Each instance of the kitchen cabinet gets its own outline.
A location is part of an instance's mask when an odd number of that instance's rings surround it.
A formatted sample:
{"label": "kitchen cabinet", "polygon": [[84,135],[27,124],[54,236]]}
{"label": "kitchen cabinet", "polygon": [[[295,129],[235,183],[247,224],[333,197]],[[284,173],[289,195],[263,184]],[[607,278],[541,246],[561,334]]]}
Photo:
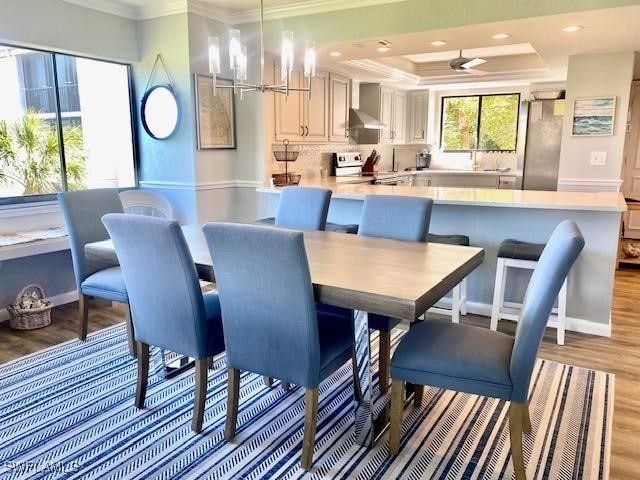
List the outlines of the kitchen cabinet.
{"label": "kitchen cabinet", "polygon": [[360,110],[380,120],[386,126],[380,130],[367,130],[363,129],[358,132],[357,140],[359,144],[392,143],[402,144],[406,142],[406,106],[407,96],[406,92],[378,84],[370,84],[362,83],[360,87]]}
{"label": "kitchen cabinet", "polygon": [[334,143],[347,143],[349,138],[348,122],[349,120],[349,90],[350,92],[349,78],[331,72],[329,75],[329,142]]}
{"label": "kitchen cabinet", "polygon": [[409,111],[408,143],[426,143],[427,120],[428,90],[421,90],[419,91],[412,91],[407,94],[407,108]]}
{"label": "kitchen cabinet", "polygon": [[[322,143],[327,141],[329,137],[328,104],[329,100],[329,76],[326,72],[317,71],[315,76],[311,80],[311,99],[306,92],[292,92],[287,96],[279,94],[274,94],[275,100],[275,141],[282,141],[286,139],[295,142]],[[307,85],[302,71],[292,71],[290,81],[290,88],[301,88]],[[279,75],[279,67],[276,67],[276,75]]]}
{"label": "kitchen cabinet", "polygon": [[415,178],[414,182],[414,186],[424,187],[428,187],[432,186],[432,177],[423,175],[416,175]]}
{"label": "kitchen cabinet", "polygon": [[441,175],[433,175],[431,186],[441,187],[480,188],[487,188],[498,189],[498,177],[493,175],[471,174],[460,174],[448,175],[445,174]]}

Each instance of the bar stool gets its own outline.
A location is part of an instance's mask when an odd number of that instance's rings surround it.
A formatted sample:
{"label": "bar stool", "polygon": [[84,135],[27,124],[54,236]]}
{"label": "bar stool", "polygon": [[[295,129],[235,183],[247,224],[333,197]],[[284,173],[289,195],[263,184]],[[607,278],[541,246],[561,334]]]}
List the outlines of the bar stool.
{"label": "bar stool", "polygon": [[[430,307],[429,312],[447,315],[451,315],[452,323],[459,323],[460,318],[460,314],[467,315],[467,307],[466,303],[467,297],[467,280],[465,277],[461,282],[452,289],[452,305],[450,310],[438,307]],[[463,246],[470,246],[470,240],[468,236],[462,235],[439,235],[430,233],[428,236],[428,242]]]}
{"label": "bar stool", "polygon": [[[490,329],[496,331],[500,319],[519,321],[519,315],[501,311],[503,306],[520,308],[522,304],[509,302],[504,302],[505,286],[508,267],[515,268],[534,270],[546,244],[535,244],[511,239],[507,239],[500,244],[497,255],[497,263]],[[566,318],[567,283],[566,277],[558,295],[558,307],[551,310],[556,313],[557,321],[549,321],[548,325],[557,327],[557,345],[564,345],[565,338]]]}

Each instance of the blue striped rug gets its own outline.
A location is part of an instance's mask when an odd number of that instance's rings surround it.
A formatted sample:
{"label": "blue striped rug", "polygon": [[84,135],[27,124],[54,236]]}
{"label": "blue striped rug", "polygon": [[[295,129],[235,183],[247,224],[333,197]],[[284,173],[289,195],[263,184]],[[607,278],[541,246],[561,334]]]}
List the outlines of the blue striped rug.
{"label": "blue striped rug", "polygon": [[[194,373],[190,371],[168,381],[151,375],[145,411],[133,407],[137,363],[128,356],[123,326],[114,326],[90,336],[86,342],[72,341],[0,367],[0,470],[2,479],[72,478],[93,479],[166,478],[305,478],[299,467],[304,413],[304,390],[298,387],[287,391],[265,388],[261,376],[242,374],[237,437],[231,445],[223,440],[226,394],[226,374],[223,356],[210,372],[203,434],[195,435],[190,430],[193,402]],[[346,365],[321,385],[314,467],[308,478],[364,478],[451,479],[512,478],[509,450],[507,404],[501,401],[436,389],[426,389],[421,410],[409,408],[405,415],[401,454],[393,460],[387,456],[386,441],[369,450],[354,445],[351,367]],[[534,371],[531,401],[532,435],[525,436],[524,447],[529,479],[604,479],[608,478],[614,375],[541,360]],[[372,346],[377,355],[377,339]]]}

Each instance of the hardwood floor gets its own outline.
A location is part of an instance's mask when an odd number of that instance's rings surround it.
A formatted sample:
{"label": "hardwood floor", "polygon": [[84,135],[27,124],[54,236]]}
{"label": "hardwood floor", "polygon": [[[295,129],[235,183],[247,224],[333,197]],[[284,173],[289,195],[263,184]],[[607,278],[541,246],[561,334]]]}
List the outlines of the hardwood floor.
{"label": "hardwood floor", "polygon": [[[625,480],[638,477],[640,463],[637,446],[640,441],[640,269],[621,269],[616,272],[612,318],[612,338],[607,338],[567,332],[565,347],[555,345],[555,330],[547,330],[539,353],[540,357],[565,363],[611,372],[616,374],[610,480]],[[77,338],[78,312],[77,303],[56,307],[52,313],[52,325],[43,329],[22,332],[11,330],[6,322],[0,323],[0,364],[19,357],[65,341]],[[92,299],[90,306],[89,333],[123,321],[123,311],[107,302]],[[462,322],[488,326],[489,318],[466,316]],[[516,326],[513,322],[501,321],[499,329],[513,335]]]}

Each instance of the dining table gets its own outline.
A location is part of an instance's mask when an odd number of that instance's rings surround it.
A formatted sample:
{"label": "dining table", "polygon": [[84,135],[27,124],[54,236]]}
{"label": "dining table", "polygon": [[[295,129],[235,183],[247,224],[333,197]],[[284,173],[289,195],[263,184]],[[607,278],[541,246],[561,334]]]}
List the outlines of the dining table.
{"label": "dining table", "polygon": [[[374,392],[371,372],[372,358],[371,341],[368,323],[368,312],[403,320],[407,326],[421,320],[420,316],[483,262],[484,250],[478,247],[402,241],[326,231],[304,231],[303,235],[316,301],[329,305],[348,308],[353,311],[357,366],[361,387],[362,399],[354,402],[355,421],[354,426],[356,442],[364,446],[372,446],[388,427],[388,397]],[[182,230],[200,278],[215,283],[215,271],[201,225],[183,225]],[[90,259],[117,263],[117,255],[111,239],[85,244],[85,255]],[[410,400],[411,386],[407,386],[407,404]]]}

